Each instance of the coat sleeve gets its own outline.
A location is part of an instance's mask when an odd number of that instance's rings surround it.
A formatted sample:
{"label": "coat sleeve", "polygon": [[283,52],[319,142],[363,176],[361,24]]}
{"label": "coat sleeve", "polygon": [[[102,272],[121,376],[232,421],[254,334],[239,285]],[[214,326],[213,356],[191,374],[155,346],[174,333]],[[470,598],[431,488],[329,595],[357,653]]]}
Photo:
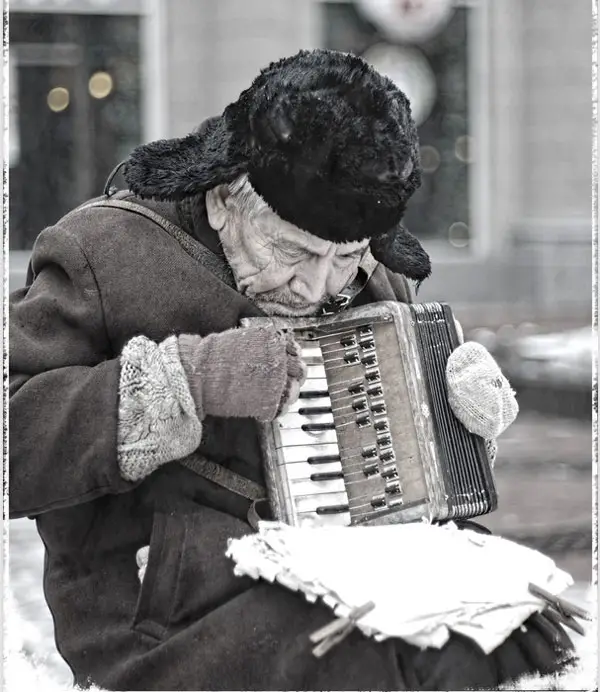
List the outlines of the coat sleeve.
{"label": "coat sleeve", "polygon": [[126,492],[137,485],[122,479],[117,462],[117,413],[120,363],[114,355],[105,329],[101,295],[91,267],[75,236],[63,227],[57,226],[44,230],[37,239],[32,255],[29,286],[10,294],[9,302],[9,509],[11,518],[30,516],[92,500],[104,494]]}

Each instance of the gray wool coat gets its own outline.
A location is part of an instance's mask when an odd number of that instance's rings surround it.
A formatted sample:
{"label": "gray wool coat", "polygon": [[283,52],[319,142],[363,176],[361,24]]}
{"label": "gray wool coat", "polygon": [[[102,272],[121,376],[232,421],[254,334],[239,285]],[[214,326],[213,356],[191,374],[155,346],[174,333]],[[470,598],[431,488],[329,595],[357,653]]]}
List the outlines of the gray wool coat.
{"label": "gray wool coat", "polygon": [[[160,227],[141,216],[117,209],[97,208],[74,212],[40,234],[33,250],[28,286],[10,295],[10,516],[34,518],[46,549],[44,589],[55,624],[57,646],[81,686],[92,683],[113,690],[459,689],[493,687],[503,680],[536,670],[552,672],[571,645],[562,630],[542,615],[531,618],[526,633],[519,631],[489,657],[466,639],[455,635],[442,651],[420,651],[398,639],[377,643],[355,632],[320,661],[312,656],[308,635],[332,619],[331,611],[279,586],[233,576],[232,564],[224,555],[227,539],[248,533],[248,501],[208,481],[178,463],[169,463],[141,482],[131,484],[120,477],[117,461],[117,422],[119,354],[130,338],[142,334],[158,342],[173,334],[219,332],[238,325],[241,318],[261,313],[255,306],[205,269]],[[208,458],[258,483],[264,482],[257,433],[253,420],[205,419],[201,452]],[[405,279],[378,268],[359,300],[363,302],[385,299],[411,300]],[[177,204],[144,202],[219,253],[216,236],[203,218],[192,221]],[[140,587],[135,558],[137,549],[150,544],[147,572]]]}

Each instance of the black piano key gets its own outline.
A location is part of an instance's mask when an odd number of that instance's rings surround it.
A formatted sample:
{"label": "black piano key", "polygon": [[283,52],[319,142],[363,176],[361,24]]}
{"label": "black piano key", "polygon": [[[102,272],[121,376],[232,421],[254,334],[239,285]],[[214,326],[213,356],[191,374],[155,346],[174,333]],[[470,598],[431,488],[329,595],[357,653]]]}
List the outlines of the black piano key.
{"label": "black piano key", "polygon": [[307,390],[300,392],[299,397],[300,399],[317,398],[324,398],[329,397],[329,390]]}
{"label": "black piano key", "polygon": [[348,392],[353,395],[359,394],[364,392],[365,390],[364,384],[362,382],[360,383],[356,383],[348,387]]}
{"label": "black piano key", "polygon": [[312,481],[323,481],[334,480],[343,478],[343,473],[340,471],[334,471],[330,472],[324,472],[311,474],[310,479]]}
{"label": "black piano key", "polygon": [[332,413],[332,407],[321,407],[315,406],[317,407],[307,407],[299,408],[298,413],[302,415],[308,416],[313,415],[327,414]]}
{"label": "black piano key", "polygon": [[341,461],[340,455],[324,455],[320,456],[312,456],[307,458],[306,461],[309,464],[317,464],[333,462],[337,462]]}
{"label": "black piano key", "polygon": [[309,423],[301,425],[301,429],[306,432],[313,432],[320,431],[331,430],[335,429],[335,425],[332,421],[331,423]]}
{"label": "black piano key", "polygon": [[318,515],[335,514],[347,512],[349,511],[349,505],[346,504],[342,505],[335,505],[329,506],[317,507],[316,512]]}

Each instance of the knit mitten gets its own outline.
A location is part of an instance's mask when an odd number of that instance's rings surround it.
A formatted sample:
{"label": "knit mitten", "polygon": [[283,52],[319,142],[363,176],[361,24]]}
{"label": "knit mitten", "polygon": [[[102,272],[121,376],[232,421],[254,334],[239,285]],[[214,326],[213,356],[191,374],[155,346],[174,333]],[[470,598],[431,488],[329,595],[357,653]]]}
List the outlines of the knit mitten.
{"label": "knit mitten", "polygon": [[513,391],[508,381],[491,355],[482,345],[475,342],[466,342],[454,350],[448,359],[446,370],[448,400],[455,415],[470,432],[480,436],[487,440],[493,440],[506,430],[515,419],[518,413],[518,405]]}
{"label": "knit mitten", "polygon": [[232,329],[203,337],[185,334],[178,337],[180,357],[200,419],[208,415],[222,417],[249,417],[261,421],[273,421],[285,407],[295,401],[306,375],[306,368],[300,356],[300,349],[290,333],[278,331],[273,327],[249,327]]}

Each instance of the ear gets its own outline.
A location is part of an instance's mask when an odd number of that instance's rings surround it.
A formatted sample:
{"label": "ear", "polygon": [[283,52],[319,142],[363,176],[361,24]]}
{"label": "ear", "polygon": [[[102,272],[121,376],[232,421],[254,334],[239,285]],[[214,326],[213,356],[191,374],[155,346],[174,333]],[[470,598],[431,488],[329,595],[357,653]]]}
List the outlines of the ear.
{"label": "ear", "polygon": [[229,212],[226,202],[229,195],[229,190],[227,185],[220,185],[206,192],[205,199],[205,203],[208,221],[211,227],[216,231],[220,231],[224,228]]}

